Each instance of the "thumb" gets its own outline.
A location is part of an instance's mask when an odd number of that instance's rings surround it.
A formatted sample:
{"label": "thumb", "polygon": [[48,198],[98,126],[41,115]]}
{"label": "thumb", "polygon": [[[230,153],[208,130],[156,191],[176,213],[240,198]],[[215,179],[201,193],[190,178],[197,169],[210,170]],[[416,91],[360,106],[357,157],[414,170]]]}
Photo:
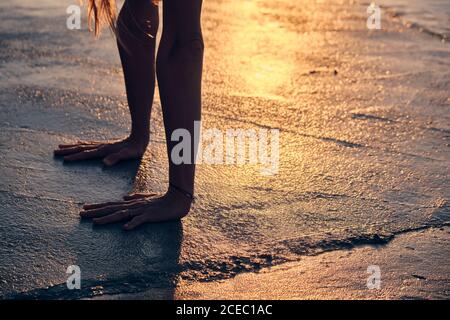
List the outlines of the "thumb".
{"label": "thumb", "polygon": [[134,229],[140,225],[144,224],[146,221],[144,216],[143,215],[139,215],[135,217],[130,221],[123,226],[124,229],[128,231]]}
{"label": "thumb", "polygon": [[124,149],[116,153],[111,154],[107,156],[103,159],[103,163],[108,166],[112,166],[116,164],[120,161],[130,157],[129,153],[127,149]]}

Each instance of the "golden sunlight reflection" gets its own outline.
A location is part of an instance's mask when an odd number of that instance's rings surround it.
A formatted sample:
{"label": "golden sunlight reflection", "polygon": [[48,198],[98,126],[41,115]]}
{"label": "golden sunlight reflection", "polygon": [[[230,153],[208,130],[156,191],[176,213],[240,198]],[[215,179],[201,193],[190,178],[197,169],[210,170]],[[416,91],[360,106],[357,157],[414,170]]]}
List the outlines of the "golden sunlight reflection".
{"label": "golden sunlight reflection", "polygon": [[230,32],[230,41],[227,45],[230,51],[227,55],[228,62],[232,76],[237,79],[240,86],[237,95],[254,96],[269,98],[277,98],[284,97],[283,93],[283,89],[290,85],[290,79],[295,65],[292,50],[292,46],[296,41],[296,33],[285,29],[276,21],[267,15],[261,14],[261,7],[262,1],[236,1],[230,6],[232,10],[239,13],[239,26]]}

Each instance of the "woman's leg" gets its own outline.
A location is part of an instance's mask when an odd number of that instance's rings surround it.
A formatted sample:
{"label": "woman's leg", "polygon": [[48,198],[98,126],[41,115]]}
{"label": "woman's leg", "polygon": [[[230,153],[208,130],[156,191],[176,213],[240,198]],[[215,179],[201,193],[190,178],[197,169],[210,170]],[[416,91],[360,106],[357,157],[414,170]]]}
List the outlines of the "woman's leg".
{"label": "woman's leg", "polygon": [[[157,75],[165,127],[167,147],[169,159],[169,183],[193,195],[195,170],[194,157],[194,121],[200,121],[201,111],[201,87],[203,56],[203,41],[201,29],[201,12],[202,0],[163,0],[164,22],[163,34],[157,58]],[[172,149],[179,142],[171,140],[172,133],[178,129],[186,129],[190,134],[191,138],[190,163],[184,164],[175,164],[171,156]]]}
{"label": "woman's leg", "polygon": [[151,107],[153,102],[155,83],[155,40],[159,23],[158,14],[158,7],[149,0],[126,0],[119,15],[117,23],[118,45],[125,81],[127,97],[132,122],[131,133],[127,139],[113,143],[86,142],[70,145],[61,145],[59,149],[55,151],[55,155],[62,155],[66,161],[82,160],[96,158],[104,158],[105,165],[113,165],[122,160],[140,158],[144,153],[149,141],[149,128]]}

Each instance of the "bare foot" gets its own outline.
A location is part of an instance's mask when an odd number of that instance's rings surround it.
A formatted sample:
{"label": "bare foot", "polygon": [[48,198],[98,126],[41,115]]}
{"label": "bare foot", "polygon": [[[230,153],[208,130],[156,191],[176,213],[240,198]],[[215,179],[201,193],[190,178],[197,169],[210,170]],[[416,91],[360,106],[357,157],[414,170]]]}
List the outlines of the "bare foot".
{"label": "bare foot", "polygon": [[63,156],[65,161],[75,161],[91,159],[103,158],[103,163],[108,166],[114,165],[123,160],[134,159],[138,159],[142,157],[147,147],[148,141],[138,141],[128,138],[120,141],[110,142],[95,142],[97,141],[80,142],[73,144],[63,144],[58,146],[58,149],[54,150],[54,156]]}
{"label": "bare foot", "polygon": [[177,190],[170,190],[165,194],[159,197],[152,194],[136,194],[124,197],[124,201],[103,203],[99,204],[85,205],[80,213],[81,218],[93,218],[94,224],[100,225],[119,222],[120,221],[129,221],[122,227],[126,230],[131,230],[145,223],[153,223],[180,219],[187,215],[190,209],[192,199]]}

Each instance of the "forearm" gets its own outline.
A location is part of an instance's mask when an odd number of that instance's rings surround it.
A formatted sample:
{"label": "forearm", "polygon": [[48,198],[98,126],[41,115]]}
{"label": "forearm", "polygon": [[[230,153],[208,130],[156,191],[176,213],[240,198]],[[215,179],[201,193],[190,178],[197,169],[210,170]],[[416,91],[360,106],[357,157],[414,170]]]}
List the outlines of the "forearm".
{"label": "forearm", "polygon": [[[194,158],[194,153],[196,141],[195,136],[195,121],[199,121],[201,116],[201,90],[203,55],[203,42],[200,23],[201,0],[186,2],[181,1],[174,3],[164,3],[164,31],[158,54],[157,73],[165,127],[167,148],[169,160],[169,182],[174,185],[192,194],[194,190],[195,167]],[[176,164],[172,156],[172,151],[179,141],[171,141],[172,133],[178,129],[183,129],[190,133],[190,150],[186,150],[189,154],[189,161]]]}
{"label": "forearm", "polygon": [[[153,54],[141,59],[126,56],[126,53],[121,53],[127,96],[128,105],[131,117],[131,126],[130,139],[143,142],[148,143],[149,139],[150,125],[150,116],[154,95],[155,81],[154,58]],[[119,49],[120,51],[124,51],[123,49]],[[140,66],[136,65],[140,62]]]}
{"label": "forearm", "polygon": [[150,114],[154,96],[155,80],[155,58],[156,36],[158,25],[158,8],[147,0],[135,0],[133,1],[127,0],[124,5],[119,16],[117,26],[118,46],[123,69],[128,104],[131,117],[131,128],[130,139],[146,146],[149,140],[150,122]]}

